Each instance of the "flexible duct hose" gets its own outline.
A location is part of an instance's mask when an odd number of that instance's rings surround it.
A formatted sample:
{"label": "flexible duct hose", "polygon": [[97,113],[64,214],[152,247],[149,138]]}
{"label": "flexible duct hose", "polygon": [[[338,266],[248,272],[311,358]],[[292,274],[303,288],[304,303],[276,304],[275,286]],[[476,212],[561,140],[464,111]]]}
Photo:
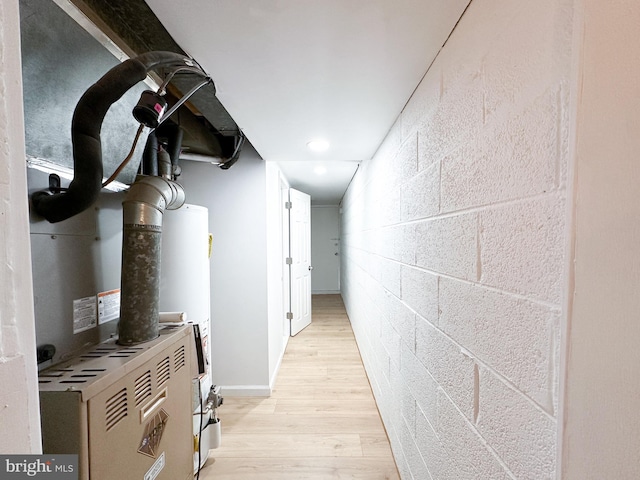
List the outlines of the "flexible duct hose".
{"label": "flexible duct hose", "polygon": [[86,210],[94,204],[100,192],[103,174],[102,151],[100,133],[104,118],[110,106],[118,100],[133,86],[144,79],[150,71],[158,68],[177,66],[194,66],[193,61],[183,55],[170,52],[149,52],[123,62],[114,67],[84,93],[74,111],[72,122],[72,138],[74,169],[74,177],[67,190],[59,193],[44,191],[34,193],[32,197],[33,209],[51,223],[60,222]]}

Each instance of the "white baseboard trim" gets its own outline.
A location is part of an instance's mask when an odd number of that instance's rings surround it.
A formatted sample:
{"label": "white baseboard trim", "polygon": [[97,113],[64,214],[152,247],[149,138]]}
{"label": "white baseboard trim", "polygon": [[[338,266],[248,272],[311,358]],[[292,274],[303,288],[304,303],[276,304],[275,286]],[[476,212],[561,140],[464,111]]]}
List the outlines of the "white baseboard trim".
{"label": "white baseboard trim", "polygon": [[[287,343],[285,343],[279,357],[278,361],[271,378],[270,379],[270,390],[272,391],[275,385],[279,371],[284,355],[286,348]],[[288,339],[287,337],[287,341],[288,343]]]}
{"label": "white baseboard trim", "polygon": [[335,294],[339,294],[341,293],[340,290],[322,290],[320,291],[312,291],[312,295]]}
{"label": "white baseboard trim", "polygon": [[227,386],[221,385],[221,392],[222,396],[254,397],[269,396],[271,395],[271,387],[268,385],[245,385]]}

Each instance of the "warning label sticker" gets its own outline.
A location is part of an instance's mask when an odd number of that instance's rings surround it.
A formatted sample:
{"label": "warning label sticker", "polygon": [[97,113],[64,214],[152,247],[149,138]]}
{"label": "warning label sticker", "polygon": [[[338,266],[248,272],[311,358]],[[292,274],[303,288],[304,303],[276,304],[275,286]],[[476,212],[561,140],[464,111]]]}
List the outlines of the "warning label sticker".
{"label": "warning label sticker", "polygon": [[92,296],[79,299],[73,300],[73,333],[75,334],[92,328],[97,326],[97,316],[96,297]]}
{"label": "warning label sticker", "polygon": [[98,319],[98,324],[100,325],[116,319],[119,317],[120,303],[120,289],[116,289],[114,290],[98,293],[97,297]]}

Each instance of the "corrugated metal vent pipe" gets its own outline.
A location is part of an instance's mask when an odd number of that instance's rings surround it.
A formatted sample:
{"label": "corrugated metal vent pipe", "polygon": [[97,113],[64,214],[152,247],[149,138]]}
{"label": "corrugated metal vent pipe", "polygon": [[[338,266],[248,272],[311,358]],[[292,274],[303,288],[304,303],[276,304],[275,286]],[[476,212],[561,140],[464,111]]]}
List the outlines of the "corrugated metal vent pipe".
{"label": "corrugated metal vent pipe", "polygon": [[[103,120],[110,106],[134,85],[143,80],[150,71],[162,68],[171,69],[159,93],[145,91],[138,105],[133,110],[134,117],[147,127],[155,128],[202,86],[212,83],[209,76],[190,58],[171,52],[148,52],[126,61],[114,67],[84,93],[75,109],[72,124],[74,178],[66,191],[58,192],[44,191],[35,193],[32,197],[34,210],[52,223],[62,221],[82,212],[94,204],[102,187],[103,165],[100,133]],[[120,345],[133,345],[155,339],[159,334],[159,286],[162,221],[165,208],[180,208],[185,202],[184,189],[171,179],[171,160],[167,159],[163,173],[166,178],[152,176],[138,177],[129,190],[123,205],[123,235],[120,320],[118,326]],[[161,97],[168,82],[176,73],[181,71],[195,73],[205,78],[163,115],[167,102]]]}
{"label": "corrugated metal vent pipe", "polygon": [[162,222],[165,209],[178,209],[185,203],[185,194],[182,186],[175,182],[164,178],[153,176],[143,176],[138,178],[131,186],[123,203],[123,237],[120,317],[118,326],[119,344],[126,345],[134,345],[151,340],[159,336],[159,309],[160,269]]}

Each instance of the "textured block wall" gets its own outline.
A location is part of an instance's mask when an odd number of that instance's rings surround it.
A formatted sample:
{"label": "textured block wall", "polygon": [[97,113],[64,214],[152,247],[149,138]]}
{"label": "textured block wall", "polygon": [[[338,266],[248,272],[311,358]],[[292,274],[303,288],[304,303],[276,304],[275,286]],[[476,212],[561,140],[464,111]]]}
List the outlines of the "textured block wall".
{"label": "textured block wall", "polygon": [[404,109],[374,158],[362,164],[343,201],[342,242],[342,293],[403,480],[555,479],[559,371],[560,325],[565,316],[567,176],[569,132],[569,95],[572,49],[573,0],[474,0]]}
{"label": "textured block wall", "polygon": [[28,200],[25,159],[21,80],[19,17],[17,0],[3,0],[0,6],[0,386],[0,452],[5,454],[18,453],[41,453],[41,445],[34,320],[33,299],[28,223]]}

